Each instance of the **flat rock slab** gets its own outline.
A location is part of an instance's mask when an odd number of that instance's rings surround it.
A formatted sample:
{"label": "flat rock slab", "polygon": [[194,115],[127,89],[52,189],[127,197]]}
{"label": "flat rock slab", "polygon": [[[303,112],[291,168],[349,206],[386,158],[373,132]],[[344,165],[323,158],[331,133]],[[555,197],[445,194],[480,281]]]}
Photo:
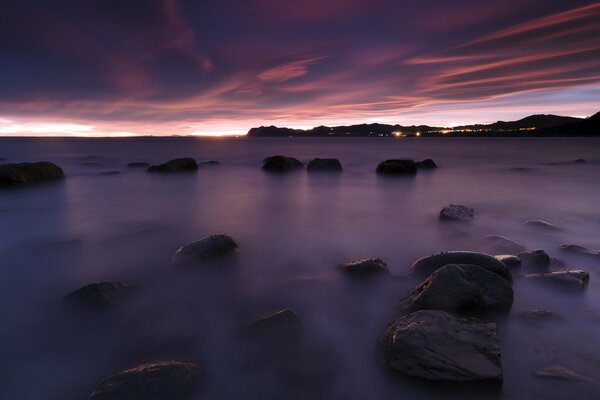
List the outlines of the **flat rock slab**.
{"label": "flat rock slab", "polygon": [[495,323],[484,323],[472,318],[457,317],[442,311],[419,311],[399,318],[390,323],[385,333],[384,343],[387,366],[392,369],[407,375],[433,380],[453,381],[458,382],[485,380],[502,380],[502,374],[499,343]]}
{"label": "flat rock slab", "polygon": [[448,264],[461,264],[476,265],[499,275],[510,283],[512,283],[512,274],[506,265],[492,256],[484,253],[465,251],[449,251],[434,254],[417,260],[410,266],[410,272],[419,276],[426,277],[430,275],[438,269]]}
{"label": "flat rock slab", "polygon": [[179,248],[171,258],[171,265],[184,265],[198,263],[210,262],[218,260],[231,255],[238,249],[238,245],[230,236],[223,234],[215,234],[190,243]]}
{"label": "flat rock slab", "polygon": [[574,371],[568,368],[558,364],[550,364],[535,371],[534,375],[538,377],[565,380],[583,382],[592,380],[588,377]]}
{"label": "flat rock slab", "polygon": [[439,219],[445,221],[449,221],[468,222],[472,220],[475,216],[475,212],[473,208],[468,207],[461,205],[452,204],[440,210]]}
{"label": "flat rock slab", "polygon": [[202,368],[194,363],[175,361],[159,361],[142,365],[126,370],[104,380],[93,391],[87,400],[190,400],[199,391],[204,373]]}
{"label": "flat rock slab", "polygon": [[58,166],[50,162],[38,162],[28,163],[18,163],[0,164],[0,187],[5,186],[15,186],[32,184],[45,182],[64,178],[64,171]]}
{"label": "flat rock slab", "polygon": [[537,274],[525,274],[523,278],[536,282],[551,284],[568,289],[581,290],[586,288],[589,282],[590,277],[588,272],[581,270],[563,270],[559,271],[555,271]]}

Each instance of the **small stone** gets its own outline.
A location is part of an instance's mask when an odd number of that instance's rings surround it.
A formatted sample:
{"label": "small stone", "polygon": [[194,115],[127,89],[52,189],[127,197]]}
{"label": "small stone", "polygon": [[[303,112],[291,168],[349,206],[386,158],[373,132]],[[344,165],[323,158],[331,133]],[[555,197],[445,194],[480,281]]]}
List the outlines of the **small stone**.
{"label": "small stone", "polygon": [[357,260],[340,265],[343,271],[356,276],[361,275],[359,276],[372,275],[389,274],[389,269],[388,271],[387,265],[384,261],[378,258],[372,258],[368,259]]}
{"label": "small stone", "polygon": [[466,206],[451,204],[440,211],[439,220],[451,221],[468,222],[474,218],[475,214],[474,209]]}
{"label": "small stone", "polygon": [[182,265],[215,261],[231,255],[238,249],[238,245],[230,236],[223,234],[215,234],[193,242],[179,248],[171,258],[172,265]]}

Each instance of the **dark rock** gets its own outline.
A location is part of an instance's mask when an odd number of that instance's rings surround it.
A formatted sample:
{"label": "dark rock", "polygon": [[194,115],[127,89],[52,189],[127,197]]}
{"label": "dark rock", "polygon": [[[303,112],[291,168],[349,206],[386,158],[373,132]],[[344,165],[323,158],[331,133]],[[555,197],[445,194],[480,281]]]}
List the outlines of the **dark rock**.
{"label": "dark rock", "polygon": [[240,332],[245,336],[258,337],[262,338],[273,337],[285,338],[289,340],[294,337],[298,338],[298,337],[303,331],[302,321],[295,311],[288,309],[284,309],[272,314],[264,317],[243,328]]}
{"label": "dark rock", "polygon": [[547,324],[557,322],[564,322],[564,318],[557,314],[551,311],[542,309],[533,309],[519,313],[519,316],[522,321],[536,326],[544,326]]}
{"label": "dark rock", "polygon": [[146,170],[149,172],[165,173],[188,172],[193,172],[197,170],[198,166],[195,160],[191,158],[178,158],[169,161],[165,163],[151,166]]}
{"label": "dark rock", "polygon": [[333,384],[338,375],[341,368],[341,362],[338,355],[329,347],[311,345],[313,346],[304,345],[296,348],[284,356],[278,364],[277,369],[277,377],[284,383],[288,385],[304,391],[316,391],[325,389]]}
{"label": "dark rock", "polygon": [[105,311],[113,308],[117,306],[127,299],[136,289],[118,282],[101,282],[90,284],[82,287],[74,291],[63,297],[63,303],[70,308],[86,311]]}
{"label": "dark rock", "polygon": [[507,266],[510,270],[514,270],[520,268],[522,262],[521,259],[516,256],[512,255],[496,255],[495,258],[500,261]]}
{"label": "dark rock", "polygon": [[340,161],[337,159],[331,159],[333,158],[327,159],[315,158],[310,161],[307,167],[307,172],[340,172],[343,170]]}
{"label": "dark rock", "polygon": [[539,220],[529,220],[524,223],[524,225],[530,227],[535,228],[541,230],[552,231],[556,232],[558,231],[562,231],[563,229],[557,226],[545,221]]}
{"label": "dark rock", "polygon": [[416,162],[417,169],[418,168],[429,169],[433,169],[437,168],[437,166],[435,162],[431,159],[425,159],[425,160],[418,162]]}
{"label": "dark rock", "polygon": [[428,256],[415,261],[410,268],[410,272],[426,278],[438,269],[448,264],[461,264],[476,265],[499,275],[508,282],[512,284],[512,274],[506,265],[492,256],[484,253],[465,251],[451,251],[447,252],[443,252]]}
{"label": "dark rock", "polygon": [[523,278],[536,282],[552,284],[568,289],[582,290],[586,288],[589,282],[589,273],[582,270],[563,270],[559,271],[554,271],[545,273],[533,274],[527,274]]}
{"label": "dark rock", "polygon": [[340,266],[344,272],[346,272],[355,276],[369,276],[374,275],[389,274],[389,269],[388,271],[387,265],[384,261],[378,258],[373,258],[367,259],[358,260],[346,263]]}
{"label": "dark rock", "polygon": [[595,258],[600,256],[600,250],[595,250],[587,248],[582,246],[570,244],[571,245],[563,245],[559,246],[559,249],[564,252],[578,255],[591,256]]}
{"label": "dark rock", "polygon": [[439,218],[440,220],[449,221],[469,222],[474,218],[475,214],[474,209],[466,206],[452,204],[440,210]]}
{"label": "dark rock", "polygon": [[238,249],[238,245],[230,236],[223,234],[215,234],[193,242],[179,248],[171,258],[172,265],[184,265],[197,263],[210,262],[222,259],[233,254]]}
{"label": "dark rock", "polygon": [[413,160],[391,159],[379,163],[376,169],[376,173],[386,175],[415,175],[417,172],[417,164]]}
{"label": "dark rock", "polygon": [[128,163],[127,166],[129,168],[146,168],[150,166],[151,165],[147,162],[130,162],[132,163]]}
{"label": "dark rock", "polygon": [[303,164],[298,160],[292,157],[288,157],[280,155],[268,157],[263,160],[262,170],[270,172],[286,172],[296,170],[303,168]]}
{"label": "dark rock", "polygon": [[527,251],[526,247],[511,240],[505,237],[496,235],[489,235],[482,238],[482,243],[484,247],[486,252],[493,254],[504,254],[515,255]]}
{"label": "dark rock", "polygon": [[104,380],[96,387],[88,399],[95,400],[188,400],[194,397],[199,391],[202,384],[204,373],[203,369],[195,363],[175,361],[170,361],[161,361],[145,364],[126,370]]}
{"label": "dark rock", "polygon": [[549,378],[563,380],[576,381],[581,382],[590,381],[590,378],[558,364],[550,364],[535,371],[535,376],[545,378]]}
{"label": "dark rock", "polygon": [[530,252],[520,253],[516,256],[521,260],[523,269],[527,271],[534,272],[546,272],[549,268],[550,262],[550,258],[548,254],[543,250],[538,249]]}
{"label": "dark rock", "polygon": [[558,268],[562,268],[566,267],[566,263],[563,261],[557,258],[551,258],[550,261],[549,268],[554,269]]}
{"label": "dark rock", "polygon": [[440,310],[458,314],[475,314],[495,310],[509,310],[513,302],[513,291],[511,286],[505,279],[494,273],[475,265],[465,265],[449,264],[438,269],[415,289],[401,304],[402,309],[407,312],[422,310]]}
{"label": "dark rock", "polygon": [[444,311],[429,311],[419,311],[399,318],[390,323],[385,334],[384,345],[387,365],[392,369],[407,375],[433,380],[454,381],[458,382],[482,380],[502,380],[499,343],[495,323],[483,323],[475,319],[454,316]]}
{"label": "dark rock", "polygon": [[64,171],[58,166],[49,162],[36,162],[34,163],[18,163],[0,164],[0,186],[11,186],[32,184],[55,180],[64,178]]}

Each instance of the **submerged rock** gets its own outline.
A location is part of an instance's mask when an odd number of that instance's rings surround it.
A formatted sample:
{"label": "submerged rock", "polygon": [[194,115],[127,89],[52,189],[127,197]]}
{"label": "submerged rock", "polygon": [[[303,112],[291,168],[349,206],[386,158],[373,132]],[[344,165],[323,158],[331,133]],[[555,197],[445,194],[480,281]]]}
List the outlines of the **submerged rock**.
{"label": "submerged rock", "polygon": [[440,310],[460,314],[474,314],[494,310],[509,310],[513,302],[513,291],[511,286],[505,279],[494,273],[475,265],[468,265],[448,264],[438,269],[424,281],[401,303],[401,307],[406,311],[410,312],[420,310]]}
{"label": "submerged rock", "polygon": [[535,376],[545,378],[550,378],[564,380],[584,382],[586,381],[590,381],[590,378],[574,371],[561,365],[557,364],[550,364],[535,371]]}
{"label": "submerged rock", "polygon": [[527,251],[526,247],[511,240],[505,237],[496,235],[489,235],[482,238],[482,244],[486,251],[492,254],[504,254],[515,255]]}
{"label": "submerged rock", "polygon": [[435,162],[431,159],[425,159],[425,160],[417,162],[416,163],[417,168],[428,169],[433,169],[437,168],[437,166]]}
{"label": "submerged rock", "polygon": [[562,228],[559,227],[548,222],[541,220],[529,220],[524,223],[524,225],[530,227],[542,230],[551,231],[562,231]]}
{"label": "submerged rock", "polygon": [[496,255],[495,258],[500,261],[508,267],[509,269],[514,270],[520,268],[522,262],[521,259],[516,256],[512,255]]}
{"label": "submerged rock", "polygon": [[262,170],[270,172],[286,172],[296,170],[303,168],[303,164],[298,160],[292,157],[288,157],[280,155],[268,157],[263,160]]}
{"label": "submerged rock", "polygon": [[596,257],[600,257],[600,250],[595,250],[587,248],[582,246],[570,244],[571,245],[563,245],[559,246],[559,249],[564,252],[579,255],[589,256]]}
{"label": "submerged rock", "polygon": [[354,276],[359,276],[389,274],[389,269],[388,271],[387,265],[384,261],[378,258],[373,258],[367,259],[358,260],[346,263],[341,265],[343,271]]}
{"label": "submerged rock", "polygon": [[520,253],[516,256],[521,260],[523,269],[527,271],[534,272],[544,272],[549,269],[550,261],[550,256],[543,250],[538,249],[530,252]]}
{"label": "submerged rock", "polygon": [[307,172],[341,172],[343,169],[341,164],[339,160],[331,158],[327,159],[315,158],[310,161],[307,167]]}
{"label": "submerged rock", "polygon": [[0,187],[5,186],[13,186],[33,184],[55,180],[64,178],[64,172],[60,167],[50,162],[37,162],[31,163],[28,162],[24,163],[18,163],[0,164]]}
{"label": "submerged rock", "polygon": [[245,336],[259,338],[268,338],[270,341],[273,337],[284,338],[287,340],[298,339],[303,330],[303,327],[301,319],[295,311],[291,309],[284,309],[259,319],[245,327],[240,332]]}
{"label": "submerged rock", "polygon": [[569,289],[584,290],[589,282],[589,273],[582,270],[562,270],[560,271],[554,271],[545,273],[533,274],[528,274],[523,277],[529,280],[544,283],[552,284]]}
{"label": "submerged rock", "polygon": [[412,160],[395,159],[391,159],[379,163],[376,169],[376,173],[384,175],[415,175],[417,172],[417,164]]}
{"label": "submerged rock", "polygon": [[130,162],[132,163],[128,163],[127,166],[129,168],[146,168],[150,166],[151,165],[147,162]]}
{"label": "submerged rock", "polygon": [[127,286],[119,282],[100,282],[90,284],[82,287],[70,293],[63,297],[63,304],[70,308],[93,312],[98,311],[104,311],[116,307],[125,300],[135,291],[135,287]]}
{"label": "submerged rock", "polygon": [[194,159],[190,158],[178,158],[169,161],[165,163],[151,166],[146,170],[149,172],[166,173],[189,172],[193,172],[198,169],[198,165]]}
{"label": "submerged rock", "polygon": [[475,214],[474,208],[466,207],[467,206],[451,204],[440,211],[439,218],[440,220],[449,221],[469,222],[474,218]]}
{"label": "submerged rock", "polygon": [[171,258],[172,265],[182,265],[215,261],[231,255],[238,249],[238,245],[230,236],[223,234],[215,234],[193,242],[179,248]]}
{"label": "submerged rock", "polygon": [[564,318],[557,314],[551,311],[543,309],[533,309],[519,313],[519,316],[522,321],[536,326],[543,326],[549,323],[558,322],[564,322]]}
{"label": "submerged rock", "polygon": [[137,366],[119,373],[104,380],[95,389],[87,400],[189,400],[195,396],[201,388],[204,375],[203,369],[198,364],[169,360],[171,361],[159,361]]}
{"label": "submerged rock", "polygon": [[506,280],[507,282],[512,283],[512,274],[506,265],[492,256],[484,253],[465,251],[449,251],[435,254],[416,260],[410,267],[410,272],[421,276],[426,277],[430,275],[438,269],[448,264],[462,264],[475,265],[483,268],[497,274]]}
{"label": "submerged rock", "polygon": [[499,343],[495,323],[483,323],[475,319],[454,316],[444,311],[418,311],[394,320],[388,327],[385,334],[384,345],[387,365],[392,369],[407,375],[433,380],[455,381],[460,382],[482,380],[502,380]]}

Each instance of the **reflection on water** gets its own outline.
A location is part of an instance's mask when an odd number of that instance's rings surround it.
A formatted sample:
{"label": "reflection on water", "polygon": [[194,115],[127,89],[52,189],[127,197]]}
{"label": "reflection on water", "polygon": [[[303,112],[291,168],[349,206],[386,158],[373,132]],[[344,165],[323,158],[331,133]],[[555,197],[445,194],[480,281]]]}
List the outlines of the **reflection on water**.
{"label": "reflection on water", "polygon": [[[329,398],[338,399],[387,398],[482,398],[597,398],[600,394],[598,379],[585,383],[545,380],[531,376],[534,370],[549,363],[559,363],[593,378],[600,375],[600,285],[597,260],[560,253],[557,246],[569,243],[600,248],[599,140],[593,139],[318,139],[200,140],[180,139],[60,140],[0,139],[0,156],[13,161],[51,160],[64,167],[68,179],[60,183],[0,192],[0,316],[0,355],[4,363],[0,370],[0,397],[14,399],[84,399],[99,379],[127,367],[158,358],[179,358],[201,362],[210,372],[205,393],[207,398]],[[381,257],[395,275],[401,276],[413,260],[436,251],[481,248],[480,238],[488,234],[505,236],[531,249],[542,248],[571,267],[580,267],[591,272],[590,287],[581,295],[515,282],[515,301],[511,314],[498,320],[505,380],[501,390],[436,386],[388,374],[381,366],[376,343],[387,322],[394,317],[394,305],[417,283],[403,277],[366,285],[342,279],[336,265],[356,258]],[[291,384],[269,368],[244,368],[239,359],[238,329],[256,318],[289,306],[303,318],[308,345],[331,350],[337,371],[334,383],[323,392],[315,393]],[[57,304],[64,294],[94,281],[119,281],[139,287],[134,300],[115,313],[86,319],[63,314]],[[179,245],[220,231],[232,235],[241,248],[233,266],[223,271],[173,271],[165,264]],[[340,175],[296,173],[272,176],[259,170],[262,158],[275,154],[291,155],[305,161],[315,157],[338,157],[345,170]],[[196,174],[164,176],[124,167],[131,161],[161,162],[179,156],[221,160],[221,165],[203,166]],[[385,179],[373,174],[377,162],[390,158],[434,159],[441,168],[421,172],[415,178]],[[547,308],[564,316],[568,323],[541,328],[520,323],[516,313],[533,308]],[[438,210],[452,202],[476,208],[477,218],[469,226],[438,223]],[[542,219],[562,227],[564,231],[545,233],[522,225],[529,219]],[[581,158],[589,162],[581,164],[562,163]],[[117,170],[122,174],[102,176],[98,173]]]}

